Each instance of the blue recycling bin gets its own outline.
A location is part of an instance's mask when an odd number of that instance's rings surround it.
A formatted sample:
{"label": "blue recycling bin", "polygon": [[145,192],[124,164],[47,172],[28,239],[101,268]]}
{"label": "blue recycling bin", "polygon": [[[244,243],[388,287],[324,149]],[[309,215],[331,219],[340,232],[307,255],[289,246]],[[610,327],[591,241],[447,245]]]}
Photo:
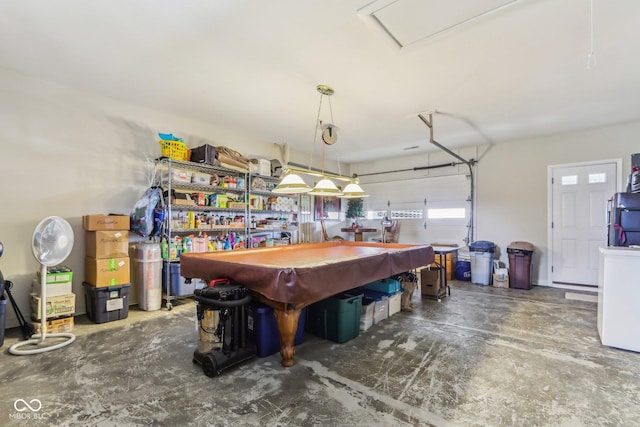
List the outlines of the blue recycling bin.
{"label": "blue recycling bin", "polygon": [[496,246],[494,242],[480,240],[473,242],[469,245],[469,249],[471,265],[471,280],[473,284],[490,285]]}

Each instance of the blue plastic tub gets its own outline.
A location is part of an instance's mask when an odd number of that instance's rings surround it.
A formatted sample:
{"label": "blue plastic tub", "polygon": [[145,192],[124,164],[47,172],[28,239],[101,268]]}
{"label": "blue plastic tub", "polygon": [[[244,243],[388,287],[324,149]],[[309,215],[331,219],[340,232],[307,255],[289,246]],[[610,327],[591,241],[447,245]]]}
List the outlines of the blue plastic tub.
{"label": "blue plastic tub", "polygon": [[463,281],[471,281],[471,262],[469,261],[458,260],[456,264],[456,279]]}
{"label": "blue plastic tub", "polygon": [[163,287],[163,291],[166,295],[168,288],[166,271],[167,265],[170,265],[170,281],[171,279],[170,296],[176,297],[193,295],[195,288],[196,281],[191,279],[188,283],[185,278],[180,275],[180,264],[176,262],[170,263],[165,262],[163,265],[162,279]]}
{"label": "blue plastic tub", "polygon": [[[249,316],[253,323],[253,329],[256,342],[257,351],[259,357],[266,357],[280,351],[280,337],[275,316],[273,312],[273,308],[262,304],[252,304],[249,309]],[[301,310],[298,322],[298,327],[294,339],[294,345],[303,344],[306,319],[306,307]]]}

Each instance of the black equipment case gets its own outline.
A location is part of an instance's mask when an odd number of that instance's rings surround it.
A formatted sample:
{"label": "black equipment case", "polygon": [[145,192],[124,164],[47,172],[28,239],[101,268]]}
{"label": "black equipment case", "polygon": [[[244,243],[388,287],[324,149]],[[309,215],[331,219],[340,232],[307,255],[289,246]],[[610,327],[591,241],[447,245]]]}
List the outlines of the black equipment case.
{"label": "black equipment case", "polygon": [[621,246],[640,245],[640,193],[626,193],[616,193],[608,202],[608,246]]}

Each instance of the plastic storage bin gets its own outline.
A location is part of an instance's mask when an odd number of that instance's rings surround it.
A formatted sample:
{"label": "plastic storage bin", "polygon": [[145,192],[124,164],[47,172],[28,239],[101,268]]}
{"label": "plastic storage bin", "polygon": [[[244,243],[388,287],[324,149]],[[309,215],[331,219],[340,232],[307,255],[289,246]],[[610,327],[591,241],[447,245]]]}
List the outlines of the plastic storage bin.
{"label": "plastic storage bin", "polygon": [[493,261],[495,253],[495,243],[488,241],[477,241],[470,244],[469,248],[471,268],[471,280],[473,284],[487,285],[491,285]]}
{"label": "plastic storage bin", "polygon": [[395,294],[391,296],[388,297],[389,309],[388,307],[389,312],[388,313],[389,317],[401,311],[401,303],[402,291],[400,291]]}
{"label": "plastic storage bin", "polygon": [[161,248],[159,244],[156,243],[136,244],[133,250],[134,259],[132,259],[133,275],[133,282],[137,289],[138,306],[141,310],[150,311],[160,309],[162,304],[162,275],[163,271],[162,267]]}
{"label": "plastic storage bin", "polygon": [[364,297],[374,299],[373,319],[373,323],[376,324],[383,320],[387,319],[389,316],[389,303],[391,295],[387,294],[387,293],[364,289]]}
{"label": "plastic storage bin", "polygon": [[390,295],[392,295],[401,290],[401,286],[399,280],[388,278],[369,283],[362,287],[366,290],[371,290],[381,292]]}
{"label": "plastic storage bin", "polygon": [[167,276],[166,271],[167,265],[170,265],[170,282],[171,280],[170,296],[175,297],[193,295],[195,288],[195,281],[186,279],[180,275],[180,264],[176,262],[177,263],[163,263],[162,281],[163,285],[163,290],[166,294],[168,289],[167,282]]}
{"label": "plastic storage bin", "polygon": [[507,252],[509,261],[509,285],[511,288],[524,289],[531,289],[532,285],[531,281],[532,273],[532,258],[534,250],[533,244],[526,242],[515,241],[509,244],[507,248]]}
{"label": "plastic storage bin", "polygon": [[471,281],[471,265],[470,261],[458,260],[456,263],[456,267],[455,274],[457,280],[466,281]]}
{"label": "plastic storage bin", "polygon": [[360,321],[360,331],[365,331],[370,328],[373,324],[373,319],[375,303],[375,300],[365,297],[362,300],[361,312]]}
{"label": "plastic storage bin", "polygon": [[338,343],[342,343],[357,337],[359,334],[360,319],[362,302],[363,295],[338,294],[337,295],[308,306],[307,317],[307,327],[308,331],[322,338],[328,339]]}
{"label": "plastic storage bin", "polygon": [[124,319],[128,317],[129,295],[130,284],[119,285],[99,288],[97,288],[83,281],[85,292],[85,300],[87,316],[92,321],[99,324]]}
{"label": "plastic storage bin", "polygon": [[3,298],[1,299],[0,300],[0,347],[2,346],[4,342],[5,328],[5,322],[6,312],[7,300]]}
{"label": "plastic storage bin", "polygon": [[[249,308],[249,321],[253,323],[253,329],[256,342],[258,357],[266,357],[280,351],[280,335],[277,326],[276,318],[272,307],[260,304],[252,304]],[[294,345],[303,344],[306,321],[306,307],[301,310],[298,322],[298,327],[294,339]],[[252,326],[249,322],[250,330]]]}

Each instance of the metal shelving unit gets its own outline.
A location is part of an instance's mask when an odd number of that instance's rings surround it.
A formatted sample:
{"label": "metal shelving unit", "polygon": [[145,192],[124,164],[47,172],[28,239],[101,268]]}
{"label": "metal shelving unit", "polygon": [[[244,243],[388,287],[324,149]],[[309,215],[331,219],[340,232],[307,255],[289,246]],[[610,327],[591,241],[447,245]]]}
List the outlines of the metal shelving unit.
{"label": "metal shelving unit", "polygon": [[[247,197],[247,173],[238,170],[203,164],[172,159],[164,157],[156,160],[157,183],[167,195],[170,200],[174,192],[187,193],[204,193],[208,195],[230,193],[237,194],[245,202]],[[235,232],[243,235],[246,242],[249,236],[248,227],[248,209],[246,201],[241,209],[223,208],[208,206],[189,205],[172,203],[164,204],[164,224],[162,237],[167,240],[169,248],[173,237],[181,235],[202,232],[210,234]],[[184,212],[242,214],[245,220],[243,227],[235,227],[222,225],[208,228],[175,227],[171,224],[174,212]],[[188,182],[180,182],[173,179],[173,173],[174,169],[196,172],[223,177],[231,177],[242,179],[243,184],[241,188],[230,188],[217,185],[210,185]],[[171,301],[190,295],[171,295],[172,284],[171,263],[179,262],[179,258],[170,258],[170,250],[168,250],[167,257],[163,259],[164,271],[164,276],[166,287],[163,291],[163,298],[166,302],[166,309],[171,310],[173,305]]]}
{"label": "metal shelving unit", "polygon": [[[272,177],[254,174],[248,174],[247,187],[248,197],[252,196],[273,197],[279,198],[284,197],[294,200],[295,206],[299,207],[299,200],[297,196],[291,195],[286,195],[272,192],[268,189],[264,190],[260,189],[251,189],[253,180],[257,178],[264,180],[267,186],[271,185],[275,187],[281,178],[276,177]],[[272,237],[277,234],[288,233],[291,239],[289,243],[294,244],[298,243],[298,238],[294,239],[294,234],[298,236],[298,227],[290,225],[285,228],[284,227],[272,228],[258,228],[250,227],[248,230],[248,237],[251,241],[252,236],[265,235],[270,234]],[[289,218],[289,224],[292,224],[291,217],[295,214],[297,217],[298,209],[294,210],[252,209],[251,203],[247,203],[247,218],[251,219],[252,216],[276,216]]]}

